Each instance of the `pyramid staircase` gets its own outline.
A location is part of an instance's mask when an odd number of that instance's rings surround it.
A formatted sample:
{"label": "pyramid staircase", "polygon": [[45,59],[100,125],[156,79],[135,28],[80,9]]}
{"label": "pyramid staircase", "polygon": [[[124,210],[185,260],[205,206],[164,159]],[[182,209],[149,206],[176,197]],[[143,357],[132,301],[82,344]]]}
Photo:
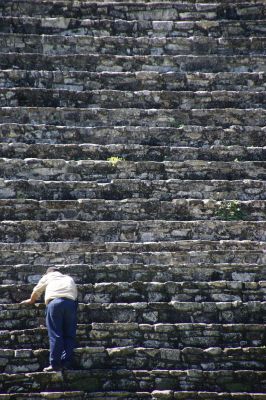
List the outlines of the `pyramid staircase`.
{"label": "pyramid staircase", "polygon": [[[265,162],[266,0],[208,1],[153,1],[0,0],[0,201],[0,294],[0,399],[121,400],[266,400],[266,281]],[[48,266],[55,266],[74,277],[79,287],[79,317],[75,370],[58,373],[42,373],[48,361],[48,344],[43,303],[30,306],[19,304],[31,291]]]}

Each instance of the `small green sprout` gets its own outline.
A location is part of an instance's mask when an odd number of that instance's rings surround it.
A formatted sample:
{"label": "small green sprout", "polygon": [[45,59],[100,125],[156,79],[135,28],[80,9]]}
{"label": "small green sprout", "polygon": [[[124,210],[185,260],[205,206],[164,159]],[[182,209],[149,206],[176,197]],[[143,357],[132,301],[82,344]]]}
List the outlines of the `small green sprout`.
{"label": "small green sprout", "polygon": [[225,220],[241,220],[246,216],[241,208],[241,205],[239,201],[235,200],[227,202],[221,202],[216,212],[216,215],[224,219]]}
{"label": "small green sprout", "polygon": [[124,161],[124,158],[119,157],[115,156],[111,156],[113,157],[110,157],[106,160],[112,164],[112,166],[116,166],[118,162]]}

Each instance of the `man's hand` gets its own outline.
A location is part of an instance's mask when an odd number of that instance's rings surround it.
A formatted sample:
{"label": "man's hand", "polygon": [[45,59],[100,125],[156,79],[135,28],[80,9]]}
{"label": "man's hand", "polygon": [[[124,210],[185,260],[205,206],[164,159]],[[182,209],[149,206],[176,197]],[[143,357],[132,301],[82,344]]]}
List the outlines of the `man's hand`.
{"label": "man's hand", "polygon": [[28,299],[27,299],[21,302],[20,304],[34,304],[34,302],[30,299],[32,298]]}
{"label": "man's hand", "polygon": [[25,300],[20,303],[21,304],[33,304],[37,301],[38,297],[38,295],[37,294],[33,292],[34,293],[32,293],[30,298]]}

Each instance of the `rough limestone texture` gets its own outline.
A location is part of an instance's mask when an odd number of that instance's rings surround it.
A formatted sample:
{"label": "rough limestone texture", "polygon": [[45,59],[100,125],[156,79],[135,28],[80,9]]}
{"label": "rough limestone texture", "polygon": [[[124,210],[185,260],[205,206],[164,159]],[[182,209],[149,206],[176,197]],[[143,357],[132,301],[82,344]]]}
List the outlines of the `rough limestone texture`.
{"label": "rough limestone texture", "polygon": [[[266,3],[262,0],[174,0],[85,0],[0,0],[0,391],[1,400],[266,400],[266,142],[265,138],[266,102]],[[45,321],[45,306],[42,301],[33,306],[20,305],[50,265],[75,278],[79,295],[77,339],[74,369],[56,373],[42,372],[48,364],[49,346]]]}

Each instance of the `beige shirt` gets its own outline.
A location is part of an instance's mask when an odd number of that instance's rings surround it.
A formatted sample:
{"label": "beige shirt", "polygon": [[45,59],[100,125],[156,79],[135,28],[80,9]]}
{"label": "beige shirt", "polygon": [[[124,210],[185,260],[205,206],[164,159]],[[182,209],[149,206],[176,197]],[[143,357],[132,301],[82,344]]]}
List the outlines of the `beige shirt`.
{"label": "beige shirt", "polygon": [[49,301],[56,298],[62,298],[60,297],[68,298],[73,300],[77,300],[77,289],[76,285],[74,281],[70,276],[62,274],[56,271],[54,272],[50,272],[44,275],[33,289],[33,293],[37,295],[38,299],[45,290],[45,302],[47,305]]}

